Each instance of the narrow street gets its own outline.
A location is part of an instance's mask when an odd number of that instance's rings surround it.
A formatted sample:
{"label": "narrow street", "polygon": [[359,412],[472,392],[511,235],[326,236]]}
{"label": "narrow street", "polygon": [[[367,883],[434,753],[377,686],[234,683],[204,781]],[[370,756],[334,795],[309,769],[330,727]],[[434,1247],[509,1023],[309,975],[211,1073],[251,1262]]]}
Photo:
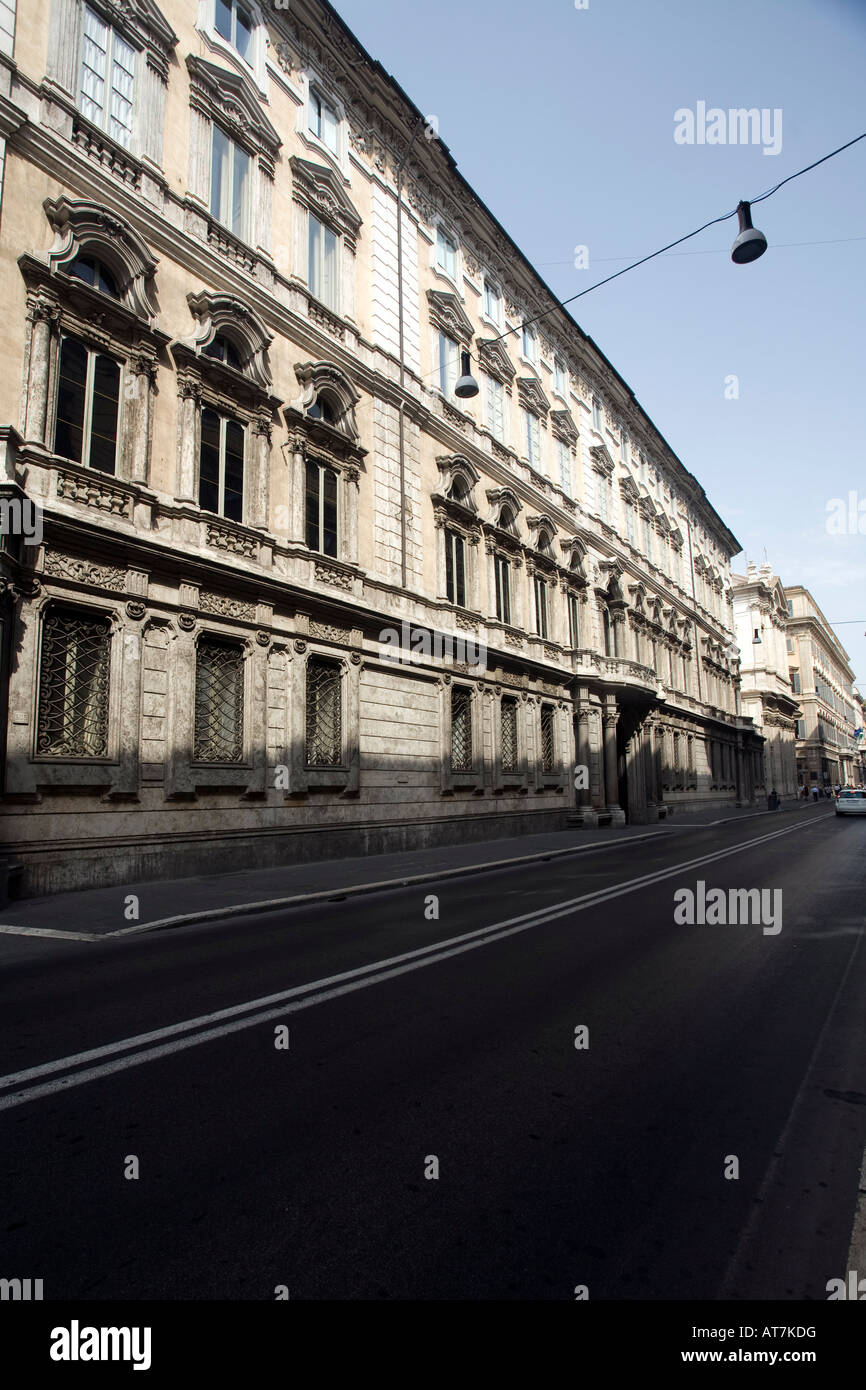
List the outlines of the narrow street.
{"label": "narrow street", "polygon": [[[0,1192],[4,1274],[44,1279],[45,1299],[271,1299],[282,1284],[292,1299],[572,1299],[581,1284],[592,1300],[826,1299],[827,1280],[845,1275],[866,1133],[866,964],[863,953],[866,825],[815,809],[710,828],[678,829],[611,849],[287,911],[281,910],[101,941],[0,936]],[[677,924],[674,893],[701,880],[710,888],[782,890],[780,926]]]}

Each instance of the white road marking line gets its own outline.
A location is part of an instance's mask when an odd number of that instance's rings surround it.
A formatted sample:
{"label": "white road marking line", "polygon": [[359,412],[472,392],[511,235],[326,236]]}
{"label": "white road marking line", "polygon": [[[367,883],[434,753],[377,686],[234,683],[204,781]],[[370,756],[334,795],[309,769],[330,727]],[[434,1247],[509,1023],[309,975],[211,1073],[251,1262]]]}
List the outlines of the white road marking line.
{"label": "white road marking line", "polygon": [[[277,993],[41,1065],[0,1078],[0,1090],[6,1090],[36,1078],[62,1072],[67,1074],[0,1098],[0,1111],[50,1095],[272,1020],[410,972],[600,904],[650,885],[816,824],[814,820],[757,837],[630,880],[423,947]],[[102,1056],[114,1059],[78,1072],[69,1069]],[[160,1038],[172,1040],[155,1047],[143,1046]],[[190,1038],[177,1036],[198,1029]]]}
{"label": "white road marking line", "polygon": [[61,930],[0,924],[0,933],[11,935],[22,935],[56,939],[75,940],[94,942],[101,939],[100,934],[90,933],[83,933]]}

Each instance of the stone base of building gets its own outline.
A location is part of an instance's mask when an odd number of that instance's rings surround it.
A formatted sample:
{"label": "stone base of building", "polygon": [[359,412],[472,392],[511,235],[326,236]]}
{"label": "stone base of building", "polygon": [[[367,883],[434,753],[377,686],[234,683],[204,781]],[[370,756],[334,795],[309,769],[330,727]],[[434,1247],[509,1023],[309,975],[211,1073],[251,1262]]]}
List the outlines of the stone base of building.
{"label": "stone base of building", "polygon": [[14,899],[117,885],[134,885],[160,880],[314,862],[327,859],[383,854],[558,831],[565,829],[567,809],[487,816],[482,814],[404,822],[349,826],[342,824],[290,829],[274,828],[175,837],[157,836],[107,842],[77,841],[64,844],[20,844],[8,855],[9,897]]}

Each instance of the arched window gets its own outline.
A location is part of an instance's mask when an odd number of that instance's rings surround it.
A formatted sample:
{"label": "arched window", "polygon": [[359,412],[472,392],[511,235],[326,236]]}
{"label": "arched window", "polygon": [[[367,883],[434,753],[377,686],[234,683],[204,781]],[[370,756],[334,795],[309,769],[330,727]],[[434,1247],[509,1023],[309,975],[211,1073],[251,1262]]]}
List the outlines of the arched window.
{"label": "arched window", "polygon": [[499,527],[513,534],[515,531],[515,518],[513,510],[507,505],[503,505],[500,512],[499,519]]}
{"label": "arched window", "polygon": [[331,401],[326,395],[318,393],[306,412],[310,418],[320,420],[336,428],[338,427],[338,415]]}
{"label": "arched window", "polygon": [[79,254],[67,268],[67,273],[87,285],[118,300],[121,298],[114,273],[98,257],[88,254]]}
{"label": "arched window", "polygon": [[239,351],[231,339],[219,333],[208,346],[203,349],[203,355],[232,367],[237,370],[243,370],[243,365]]}
{"label": "arched window", "polygon": [[551,555],[552,551],[551,542],[551,538],[548,532],[541,530],[539,534],[537,546],[539,553],[546,555]]}

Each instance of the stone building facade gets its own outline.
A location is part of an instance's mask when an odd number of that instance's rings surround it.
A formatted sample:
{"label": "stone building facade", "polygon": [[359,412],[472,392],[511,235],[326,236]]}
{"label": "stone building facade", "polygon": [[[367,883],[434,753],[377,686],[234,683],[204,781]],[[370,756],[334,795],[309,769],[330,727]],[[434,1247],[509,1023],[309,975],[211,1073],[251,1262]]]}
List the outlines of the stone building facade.
{"label": "stone building facade", "polygon": [[853,683],[854,677],[847,654],[809,591],[801,586],[786,586],[784,591],[788,613],[786,633],[788,657],[794,691],[802,709],[802,717],[798,720],[796,750],[799,785],[831,787],[837,784],[857,783],[856,703]]}
{"label": "stone building facade", "polygon": [[[738,707],[729,564],[739,545],[607,359],[557,302],[462,176],[432,126],[319,0],[265,9],[250,0],[20,0],[9,42],[0,42],[0,135],[2,142],[0,453],[4,515],[3,582],[3,792],[8,860],[23,893],[563,826],[569,812],[585,822],[651,821],[682,806],[752,800],[761,782],[761,741]],[[463,351],[469,351],[481,394],[467,401],[453,393]]]}
{"label": "stone building facade", "polygon": [[754,726],[764,739],[763,783],[768,792],[775,789],[781,799],[798,796],[796,744],[798,720],[801,714],[787,651],[788,610],[784,587],[767,562],[758,569],[750,562],[746,575],[733,574],[733,604],[736,638],[740,653],[740,694],[743,713],[751,718]]}

